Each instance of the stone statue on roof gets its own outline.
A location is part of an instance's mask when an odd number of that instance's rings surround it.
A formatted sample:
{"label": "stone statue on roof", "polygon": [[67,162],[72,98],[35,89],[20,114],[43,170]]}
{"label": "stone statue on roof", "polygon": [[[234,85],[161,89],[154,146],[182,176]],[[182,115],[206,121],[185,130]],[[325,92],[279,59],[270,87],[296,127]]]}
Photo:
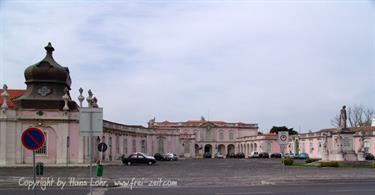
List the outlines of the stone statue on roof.
{"label": "stone statue on roof", "polygon": [[149,128],[152,127],[156,120],[155,116],[154,119],[153,117],[150,121],[149,119],[148,126]]}
{"label": "stone statue on roof", "polygon": [[344,105],[340,111],[339,123],[339,127],[342,129],[348,128],[347,127],[347,119],[346,106]]}

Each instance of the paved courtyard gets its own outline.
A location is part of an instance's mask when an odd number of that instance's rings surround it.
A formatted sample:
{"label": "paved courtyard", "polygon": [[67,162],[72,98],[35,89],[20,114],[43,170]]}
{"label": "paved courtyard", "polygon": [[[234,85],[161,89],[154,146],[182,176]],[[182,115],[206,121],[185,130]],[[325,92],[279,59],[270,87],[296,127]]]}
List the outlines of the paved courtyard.
{"label": "paved courtyard", "polygon": [[[114,185],[112,180],[121,179],[141,178],[152,179],[162,178],[164,180],[178,181],[177,187],[223,186],[238,186],[261,185],[286,183],[323,182],[329,180],[337,180],[341,181],[350,180],[358,180],[375,181],[375,169],[365,168],[329,168],[307,167],[283,167],[279,159],[190,159],[173,162],[158,162],[152,166],[143,165],[127,166],[122,165],[116,166],[105,166],[104,171],[103,180],[107,180],[110,186]],[[32,168],[0,168],[0,186],[17,186],[19,178],[24,177],[32,177]],[[45,167],[44,173],[43,177],[72,177],[85,179],[89,177],[89,168],[59,168]],[[95,169],[93,169],[93,175],[95,175]]]}

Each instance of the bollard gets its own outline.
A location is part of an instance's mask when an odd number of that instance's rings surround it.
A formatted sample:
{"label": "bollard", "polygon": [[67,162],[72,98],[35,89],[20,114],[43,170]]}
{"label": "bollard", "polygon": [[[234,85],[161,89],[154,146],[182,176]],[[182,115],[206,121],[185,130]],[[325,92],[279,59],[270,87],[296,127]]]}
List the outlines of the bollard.
{"label": "bollard", "polygon": [[103,165],[98,164],[96,168],[96,173],[97,177],[101,177],[103,174]]}
{"label": "bollard", "polygon": [[39,175],[43,175],[44,170],[44,166],[42,162],[37,162],[36,165],[35,170],[36,168],[36,175],[41,176]]}

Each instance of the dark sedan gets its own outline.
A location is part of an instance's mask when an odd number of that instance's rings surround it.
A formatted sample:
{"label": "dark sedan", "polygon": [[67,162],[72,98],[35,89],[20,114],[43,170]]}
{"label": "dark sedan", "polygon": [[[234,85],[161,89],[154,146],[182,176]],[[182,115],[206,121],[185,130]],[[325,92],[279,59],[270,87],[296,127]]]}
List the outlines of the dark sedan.
{"label": "dark sedan", "polygon": [[237,153],[235,157],[236,158],[245,158],[245,154],[241,152],[239,153]]}
{"label": "dark sedan", "polygon": [[365,159],[368,160],[374,160],[374,155],[370,153],[366,153],[365,155]]}
{"label": "dark sedan", "polygon": [[169,157],[168,156],[164,154],[156,153],[154,156],[154,158],[158,161],[168,161],[169,159]]}
{"label": "dark sedan", "polygon": [[133,164],[139,164],[144,163],[148,165],[152,165],[152,164],[156,163],[156,161],[154,157],[146,155],[147,154],[139,153],[136,153],[132,154],[126,158],[122,158],[123,165],[124,164],[125,164],[129,166]]}
{"label": "dark sedan", "polygon": [[269,158],[269,153],[265,152],[261,152],[260,154],[259,152],[259,158]]}
{"label": "dark sedan", "polygon": [[309,158],[309,155],[306,153],[301,153],[295,156],[297,157],[294,158],[298,159],[305,160]]}
{"label": "dark sedan", "polygon": [[272,153],[270,156],[270,158],[281,158],[282,156],[282,154],[280,153]]}

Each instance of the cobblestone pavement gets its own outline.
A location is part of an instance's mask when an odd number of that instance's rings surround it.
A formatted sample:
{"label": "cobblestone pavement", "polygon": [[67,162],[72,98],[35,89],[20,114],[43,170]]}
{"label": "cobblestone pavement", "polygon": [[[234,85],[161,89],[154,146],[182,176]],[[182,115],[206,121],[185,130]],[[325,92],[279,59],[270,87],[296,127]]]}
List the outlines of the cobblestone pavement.
{"label": "cobblestone pavement", "polygon": [[[116,166],[104,166],[104,172],[103,179],[110,181],[122,178],[127,179],[134,178],[149,178],[153,179],[160,178],[177,181],[179,186],[241,186],[270,184],[288,182],[295,182],[299,183],[308,182],[321,182],[325,180],[340,180],[340,181],[357,179],[358,180],[370,180],[375,181],[375,169],[365,168],[329,168],[307,167],[283,167],[279,159],[190,159],[173,162],[158,162],[154,165],[150,166],[145,165],[127,166],[122,165]],[[27,168],[0,168],[0,186],[14,185],[18,184],[19,177],[32,177],[32,168]],[[44,173],[43,177],[64,177],[89,178],[89,168],[59,168],[45,167]]]}

